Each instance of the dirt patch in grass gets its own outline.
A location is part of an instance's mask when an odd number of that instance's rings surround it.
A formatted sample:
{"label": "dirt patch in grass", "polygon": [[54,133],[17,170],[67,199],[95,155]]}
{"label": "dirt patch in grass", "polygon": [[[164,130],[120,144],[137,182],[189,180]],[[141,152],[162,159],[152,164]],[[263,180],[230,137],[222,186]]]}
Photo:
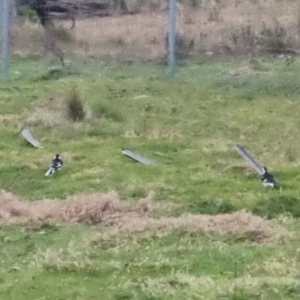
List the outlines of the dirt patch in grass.
{"label": "dirt patch in grass", "polygon": [[258,216],[253,215],[245,211],[241,211],[230,214],[210,215],[193,215],[189,214],[176,217],[168,217],[154,218],[155,212],[170,208],[167,203],[165,205],[153,202],[153,193],[133,204],[133,203],[122,201],[115,192],[104,194],[79,195],[70,197],[65,200],[47,200],[32,202],[23,201],[12,194],[2,191],[0,198],[0,224],[23,224],[27,226],[34,226],[40,222],[53,221],[59,223],[71,223],[102,224],[106,226],[112,226],[124,231],[137,232],[149,230],[160,230],[164,231],[181,230],[192,232],[196,231],[203,232],[227,232],[246,235],[249,240],[256,242],[266,242],[271,240],[275,237],[274,232],[268,221]]}
{"label": "dirt patch in grass", "polygon": [[222,170],[225,172],[230,172],[234,174],[239,175],[245,176],[249,178],[258,178],[259,180],[259,176],[256,173],[252,168],[248,166],[237,165],[233,165],[231,166],[227,166]]}
{"label": "dirt patch in grass", "polygon": [[18,117],[18,115],[10,114],[0,114],[0,124],[4,126],[7,125],[14,124],[16,121]]}

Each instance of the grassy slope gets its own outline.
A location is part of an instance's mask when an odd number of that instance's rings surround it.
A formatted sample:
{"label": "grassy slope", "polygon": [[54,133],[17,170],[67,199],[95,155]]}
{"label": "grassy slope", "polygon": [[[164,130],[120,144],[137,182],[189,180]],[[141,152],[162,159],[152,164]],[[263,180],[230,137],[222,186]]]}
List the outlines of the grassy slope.
{"label": "grassy slope", "polygon": [[[35,81],[31,79],[44,71],[46,63],[14,60],[12,67],[12,80],[7,83],[0,82],[0,109],[1,115],[0,146],[0,187],[30,200],[56,197],[62,198],[75,193],[116,190],[124,198],[139,199],[152,190],[156,192],[156,200],[177,202],[180,206],[173,214],[189,211],[197,213],[229,211],[244,208],[273,216],[289,210],[296,216],[300,213],[298,202],[299,197],[298,182],[299,149],[298,130],[300,110],[297,97],[300,87],[297,78],[300,68],[299,61],[288,66],[282,61],[263,61],[263,71],[254,76],[231,76],[228,72],[244,66],[245,62],[184,66],[175,80],[164,79],[165,68],[133,65],[124,67],[103,64],[96,61],[76,61],[72,68],[80,74],[55,80]],[[47,226],[42,233],[18,228],[2,229],[0,235],[0,299],[100,299],[126,299],[248,299],[298,299],[297,289],[291,290],[297,282],[298,251],[299,241],[297,237],[287,242],[261,246],[250,245],[234,236],[198,235],[181,232],[137,234],[133,236],[119,233],[107,235],[101,227],[77,226]],[[35,105],[51,106],[58,99],[65,99],[74,85],[78,89],[88,111],[103,112],[110,117],[80,123],[57,126],[45,125],[49,120],[28,127],[44,146],[44,149],[35,150],[25,145],[18,132],[25,115],[33,111]],[[280,192],[263,189],[259,180],[251,171],[242,168],[247,165],[232,149],[236,142],[242,143],[275,173],[283,187]],[[48,179],[43,176],[50,160],[55,152],[62,153],[66,166],[58,176]],[[157,162],[159,167],[151,168],[133,162],[122,156],[121,149],[131,149]],[[297,224],[289,218],[280,218],[287,228],[297,232]],[[12,114],[13,118],[9,123],[2,120]],[[20,271],[13,271],[14,266],[20,267]],[[149,98],[135,98],[145,94]],[[98,242],[89,242],[96,236]]]}

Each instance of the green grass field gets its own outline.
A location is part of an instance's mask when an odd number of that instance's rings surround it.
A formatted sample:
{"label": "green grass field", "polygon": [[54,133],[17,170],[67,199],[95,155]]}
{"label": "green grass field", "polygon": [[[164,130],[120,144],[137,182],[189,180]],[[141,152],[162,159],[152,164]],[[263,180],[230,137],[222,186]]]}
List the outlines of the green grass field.
{"label": "green grass field", "polygon": [[[169,209],[157,212],[152,218],[178,218],[185,213],[214,215],[244,210],[266,218],[276,237],[270,241],[253,242],[255,238],[232,231],[206,231],[195,228],[148,229],[138,232],[120,230],[114,226],[42,222],[36,227],[7,224],[2,219],[0,235],[0,299],[27,300],[55,299],[63,300],[114,299],[160,300],[175,299],[300,299],[299,260],[300,243],[298,218],[300,214],[299,129],[300,125],[299,84],[300,60],[288,65],[282,60],[263,60],[254,64],[246,61],[179,66],[175,79],[166,79],[166,66],[132,65],[123,66],[108,64],[91,59],[82,60],[74,59],[70,68],[61,72],[47,71],[54,61],[33,61],[15,58],[11,62],[11,80],[0,82],[0,187],[25,202],[46,199],[63,199],[81,194],[117,192],[121,199],[133,203],[154,191],[154,202],[174,204]],[[277,177],[281,185],[280,191],[263,188],[259,178],[236,153],[233,148],[236,143],[242,144]],[[74,94],[83,102],[85,120],[74,122],[68,118],[67,102]],[[65,163],[64,169],[50,179],[44,176],[54,153],[60,153]],[[157,167],[149,167],[132,161],[121,154],[124,149],[132,150],[156,162]],[[36,150],[26,144],[19,131],[26,126],[44,147]]]}

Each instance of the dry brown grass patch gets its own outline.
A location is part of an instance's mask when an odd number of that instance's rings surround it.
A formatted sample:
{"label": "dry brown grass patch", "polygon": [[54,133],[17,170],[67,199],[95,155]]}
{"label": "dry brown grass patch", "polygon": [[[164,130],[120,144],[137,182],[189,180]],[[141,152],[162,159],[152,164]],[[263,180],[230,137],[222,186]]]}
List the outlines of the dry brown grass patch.
{"label": "dry brown grass patch", "polygon": [[53,200],[47,200],[32,202],[21,201],[14,195],[2,191],[0,198],[0,223],[26,223],[50,220],[58,222],[81,223],[93,224],[102,223],[106,225],[118,225],[123,215],[130,216],[145,216],[155,210],[154,205],[149,198],[143,199],[135,205],[131,205],[120,200],[117,194],[113,192],[106,194],[79,195],[70,197],[63,201]]}
{"label": "dry brown grass patch", "polygon": [[188,232],[197,232],[197,231],[210,233],[212,232],[242,234],[249,240],[255,242],[262,242],[271,240],[274,236],[272,230],[267,221],[258,216],[256,216],[244,211],[240,211],[230,214],[222,214],[213,216],[211,215],[196,215],[188,214],[175,218],[168,218],[168,217],[157,219],[150,218],[134,219],[129,220],[122,225],[122,229],[133,231],[155,230],[166,231],[180,230]]}
{"label": "dry brown grass patch", "polygon": [[24,126],[36,126],[43,125],[41,126],[51,127],[55,126],[68,124],[64,111],[54,110],[49,109],[45,108],[40,108],[36,107],[33,111],[26,115],[23,122]]}
{"label": "dry brown grass patch", "polygon": [[[58,98],[41,98],[33,103],[31,109],[17,119],[20,127],[33,126],[39,126],[52,127],[56,126],[69,125],[71,124],[71,120],[68,115],[69,111],[68,107],[67,98],[60,97]],[[86,111],[85,121],[88,122],[92,121],[92,114],[90,111]],[[1,123],[1,114],[0,116],[0,125]]]}
{"label": "dry brown grass patch", "polygon": [[0,114],[0,125],[10,125],[15,124],[18,119],[18,115],[10,114]]}
{"label": "dry brown grass patch", "polygon": [[232,214],[222,214],[214,216],[208,215],[193,215],[189,214],[176,217],[168,217],[154,218],[154,213],[168,208],[168,205],[164,205],[153,202],[154,193],[150,193],[146,198],[140,200],[135,204],[129,202],[121,201],[115,192],[104,194],[79,195],[70,197],[65,200],[47,200],[32,202],[28,202],[22,201],[10,193],[2,191],[0,198],[0,224],[4,225],[9,224],[21,224],[34,227],[41,222],[72,223],[101,224],[108,226],[112,226],[122,231],[136,232],[149,231],[167,231],[180,230],[190,232],[198,231],[201,232],[213,232],[243,234],[250,241],[260,242],[271,241],[274,237],[274,233],[268,221],[262,218],[243,211],[236,212]]}
{"label": "dry brown grass patch", "polygon": [[66,115],[64,99],[62,98],[40,98],[32,104],[32,108],[27,112],[21,116],[19,122],[24,126],[37,126],[41,125],[43,126],[50,127],[62,125],[65,125],[69,123]]}
{"label": "dry brown grass patch", "polygon": [[[192,8],[182,2],[178,11],[178,34],[187,41],[193,41],[193,53],[198,57],[202,57],[204,53],[211,52],[213,57],[224,55],[248,54],[255,55],[261,52],[274,53],[282,50],[281,44],[295,49],[299,49],[299,13],[297,14],[299,7],[298,1],[290,1],[287,6],[286,1],[278,1],[274,0],[266,1],[259,0],[255,2],[228,0],[220,5],[210,1]],[[77,19],[76,26],[71,32],[63,28],[69,28],[69,21],[57,21],[55,25],[58,29],[54,38],[46,36],[42,28],[36,25],[18,23],[14,25],[12,37],[14,50],[29,54],[33,52],[44,52],[43,42],[51,40],[56,41],[72,33],[72,38],[68,44],[64,43],[62,48],[65,53],[72,53],[76,54],[116,59],[120,61],[149,61],[163,58],[166,54],[166,36],[168,29],[167,11],[145,11],[134,15],[116,15],[105,18]],[[279,35],[281,31],[286,32],[284,36]]]}

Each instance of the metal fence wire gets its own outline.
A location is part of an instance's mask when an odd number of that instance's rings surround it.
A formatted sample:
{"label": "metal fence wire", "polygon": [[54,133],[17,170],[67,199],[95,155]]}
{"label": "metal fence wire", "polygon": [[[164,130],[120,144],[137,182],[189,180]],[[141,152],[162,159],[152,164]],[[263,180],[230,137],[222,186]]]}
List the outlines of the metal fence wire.
{"label": "metal fence wire", "polygon": [[[43,14],[41,23],[41,14],[34,4],[37,0],[2,0],[1,5],[1,40],[5,42],[6,31],[10,31],[9,42],[12,55],[18,55],[24,57],[38,57],[42,59],[51,56],[55,57],[61,62],[73,56],[95,57],[100,59],[122,63],[142,62],[147,63],[169,63],[169,74],[175,73],[175,61],[187,61],[200,62],[209,60],[229,58],[234,59],[243,56],[255,57],[261,55],[298,55],[300,51],[300,2],[293,0],[161,0],[115,0],[109,1],[91,0],[44,0],[39,2],[45,10]],[[6,19],[5,2],[9,3],[10,28],[4,24]],[[2,60],[5,64],[6,55],[2,52]],[[3,52],[9,48],[2,47]]]}

